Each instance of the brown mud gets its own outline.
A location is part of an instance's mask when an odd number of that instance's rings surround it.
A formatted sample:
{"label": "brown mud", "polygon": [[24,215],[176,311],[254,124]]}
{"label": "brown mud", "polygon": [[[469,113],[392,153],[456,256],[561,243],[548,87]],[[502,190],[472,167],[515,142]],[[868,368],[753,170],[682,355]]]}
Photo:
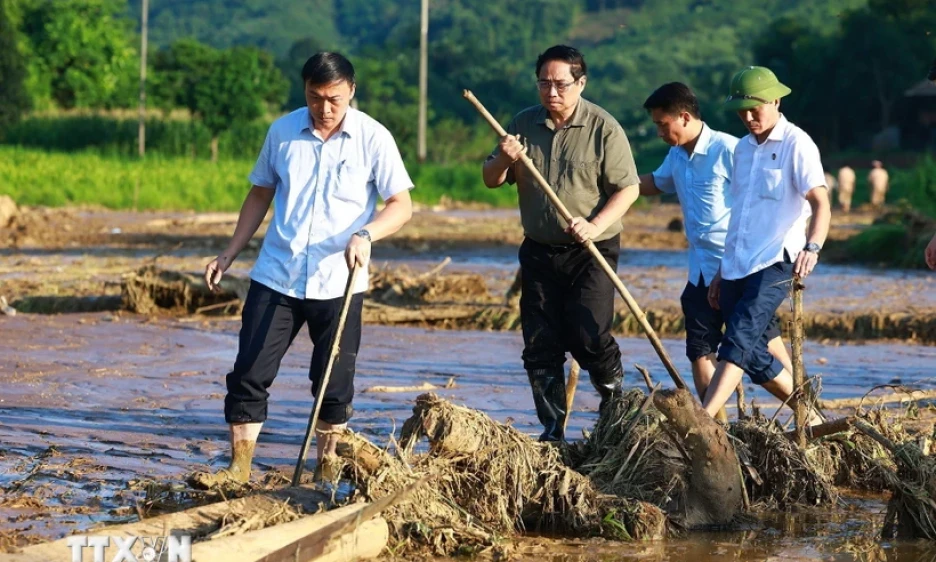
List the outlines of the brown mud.
{"label": "brown mud", "polygon": [[[6,228],[0,228],[0,294],[19,312],[49,313],[129,310],[146,314],[176,314],[237,315],[247,275],[259,248],[260,238],[253,240],[231,269],[222,295],[192,295],[177,279],[184,277],[197,286],[205,263],[226,245],[237,216],[230,214],[138,213],[82,209],[26,209],[22,209]],[[516,269],[516,247],[522,239],[517,212],[497,210],[419,212],[399,234],[375,246],[372,286],[365,316],[367,323],[462,329],[499,330],[519,328],[519,313],[506,296]],[[936,278],[919,272],[885,271],[825,265],[806,282],[806,330],[811,338],[823,340],[899,340],[931,344],[936,342]],[[629,214],[618,274],[644,309],[653,328],[663,335],[680,336],[684,330],[679,296],[685,284],[685,240],[681,233],[668,231],[667,225],[680,211],[673,205],[660,205]],[[832,233],[843,238],[872,222],[871,213],[837,217]],[[142,277],[148,269],[176,279],[163,279],[162,291],[149,291],[148,300],[129,299],[127,294],[147,284]],[[619,300],[614,330],[619,335],[641,335],[636,320]]]}
{"label": "brown mud", "polygon": [[[0,316],[0,490],[0,550],[138,517],[139,507],[156,510],[199,498],[180,498],[179,484],[191,470],[228,466],[226,435],[222,414],[225,375],[236,354],[236,277],[245,278],[260,245],[255,239],[231,272],[222,301],[187,300],[182,307],[157,305],[140,315],[126,310],[125,289],[147,266],[177,274],[191,287],[200,283],[198,272],[228,241],[236,216],[118,212],[78,209],[26,209],[0,230],[0,292],[21,311],[16,317]],[[505,304],[505,295],[514,277],[520,232],[515,212],[474,211],[422,212],[393,240],[376,248],[357,383],[359,388],[410,387],[410,392],[366,392],[356,396],[353,428],[382,447],[410,415],[414,398],[427,383],[448,400],[480,410],[528,435],[537,433],[528,386],[519,360],[522,344],[517,328],[517,310]],[[892,383],[928,391],[936,374],[936,349],[921,344],[933,344],[936,279],[919,274],[827,266],[807,287],[807,371],[822,381],[824,399],[862,396],[870,387]],[[839,503],[760,514],[760,527],[744,531],[684,536],[644,545],[600,541],[562,542],[526,538],[511,556],[531,560],[719,560],[724,559],[936,560],[936,550],[919,543],[871,540],[883,527],[886,495],[856,498],[847,494]],[[677,297],[685,282],[684,237],[665,228],[679,210],[672,205],[634,212],[618,272],[665,338],[682,333]],[[291,470],[312,402],[306,373],[311,345],[301,336],[283,363],[254,465],[255,482],[278,485]],[[620,338],[630,387],[639,384],[630,364],[647,364],[656,380],[667,380],[650,346],[641,336]],[[583,376],[567,435],[578,436],[593,429],[599,400]],[[875,455],[843,443],[828,459],[847,458],[839,466],[856,467]],[[761,389],[745,383],[746,393],[768,417],[779,404]],[[836,236],[857,232],[873,218],[854,214],[835,223]],[[932,428],[930,405],[896,405],[916,417],[922,429]],[[690,372],[679,339],[666,339],[666,345],[682,372]],[[841,468],[834,484],[873,488]],[[619,304],[618,336],[638,334]],[[640,492],[650,501],[666,486],[661,465],[660,483]],[[612,474],[619,488],[633,484],[626,474]],[[447,255],[453,261],[433,272]],[[886,342],[855,344],[846,339]],[[777,420],[787,425],[788,409]],[[635,443],[647,435],[634,431]]]}
{"label": "brown mud", "polygon": [[[221,415],[225,374],[235,355],[237,321],[152,318],[129,314],[97,313],[53,316],[21,315],[1,319],[4,336],[0,349],[0,369],[5,381],[0,399],[0,472],[2,532],[6,546],[44,540],[104,523],[118,523],[136,518],[137,504],[145,501],[147,492],[127,485],[132,481],[179,483],[192,470],[227,466],[226,429]],[[367,326],[359,362],[358,385],[416,386],[427,381],[443,388],[454,376],[456,385],[437,391],[447,398],[481,410],[529,435],[537,433],[526,380],[517,360],[522,346],[519,334],[429,330]],[[935,356],[931,349],[917,346],[813,344],[811,354],[826,359],[823,397],[832,398],[861,395],[867,388],[899,379],[907,386],[929,388]],[[291,470],[312,402],[308,394],[307,367],[311,345],[300,336],[287,356],[272,391],[271,413],[257,448],[254,479]],[[357,396],[354,429],[380,444],[409,417],[417,390],[409,393],[366,393]],[[824,546],[784,527],[757,532],[763,553],[794,552],[803,557]],[[576,436],[595,423],[598,400],[585,381],[581,382],[568,435]],[[653,351],[643,339],[620,339],[626,361],[656,366]],[[768,415],[777,404],[759,388],[749,387],[748,392]],[[851,523],[843,519],[839,530],[872,528],[864,511]],[[718,539],[699,534],[697,547],[726,540],[740,548],[737,534]],[[795,527],[814,516],[796,511],[784,525]],[[692,545],[678,546],[655,547],[661,552],[677,552]],[[871,500],[872,510],[883,510],[883,496]],[[639,552],[642,547],[617,546],[618,552]],[[674,354],[679,368],[688,373],[686,362]],[[629,370],[627,384],[636,385],[638,378]],[[655,377],[662,380],[663,369],[650,367]],[[668,339],[666,345],[675,351],[678,342]],[[833,510],[827,517],[846,517]],[[863,560],[851,555],[840,560]]]}

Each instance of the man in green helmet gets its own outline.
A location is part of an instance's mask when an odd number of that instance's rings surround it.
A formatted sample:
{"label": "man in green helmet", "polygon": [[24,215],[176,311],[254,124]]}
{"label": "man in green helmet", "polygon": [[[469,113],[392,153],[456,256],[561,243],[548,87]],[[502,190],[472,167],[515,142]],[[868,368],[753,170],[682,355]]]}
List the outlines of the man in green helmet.
{"label": "man in green helmet", "polygon": [[[718,351],[718,365],[702,405],[713,417],[730,397],[745,372],[756,382],[783,401],[793,393],[792,375],[768,351],[766,334],[770,320],[789,293],[791,279],[795,276],[806,278],[816,267],[820,250],[827,237],[831,216],[829,198],[818,148],[808,134],[788,121],[780,111],[780,98],[792,93],[768,68],[750,66],[734,75],[724,109],[736,111],[750,133],[739,141],[734,154],[735,164],[730,185],[733,204],[721,267],[709,287],[709,299],[712,306],[721,309],[727,327]],[[816,415],[811,423],[820,421]]]}

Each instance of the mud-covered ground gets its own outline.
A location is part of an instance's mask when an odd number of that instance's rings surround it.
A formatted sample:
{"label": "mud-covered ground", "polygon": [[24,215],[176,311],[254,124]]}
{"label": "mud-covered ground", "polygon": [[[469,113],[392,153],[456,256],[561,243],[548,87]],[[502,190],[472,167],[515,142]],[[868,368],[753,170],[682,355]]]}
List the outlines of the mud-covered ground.
{"label": "mud-covered ground", "polygon": [[[24,311],[48,312],[118,310],[121,279],[146,265],[197,274],[226,244],[237,220],[235,214],[141,213],[70,209],[30,209],[22,211],[0,234],[0,296]],[[450,258],[441,275],[467,273],[482,275],[487,291],[445,299],[441,294],[421,314],[370,314],[371,322],[482,329],[518,328],[516,313],[499,307],[517,269],[517,247],[523,237],[517,212],[507,210],[420,211],[399,234],[374,246],[374,268],[394,269],[404,266],[417,275]],[[926,272],[875,269],[822,264],[807,284],[808,329],[814,338],[836,340],[910,340],[936,344],[936,278]],[[628,213],[618,273],[660,333],[679,336],[682,332],[679,296],[686,282],[686,243],[683,233],[669,229],[680,213],[676,205],[660,205]],[[836,215],[831,237],[848,237],[873,220],[873,214]],[[245,278],[256,257],[261,238],[256,238],[235,263],[230,273]],[[615,304],[622,316],[615,329],[620,335],[640,335],[635,322],[629,321],[622,300]],[[215,311],[236,314],[237,306]]]}
{"label": "mud-covered ground", "polygon": [[[129,484],[146,479],[179,483],[193,469],[227,465],[226,429],[221,414],[225,375],[236,354],[237,317],[178,314],[146,316],[119,310],[120,280],[148,263],[169,270],[197,272],[225,246],[237,216],[36,209],[21,213],[0,235],[0,294],[13,304],[42,302],[51,311],[82,298],[94,312],[0,316],[0,550],[134,517],[143,494]],[[531,434],[537,430],[527,383],[519,358],[522,344],[518,331],[478,331],[485,321],[440,322],[383,320],[375,313],[365,331],[359,362],[353,427],[381,443],[407,418],[417,392],[371,391],[373,387],[433,384],[443,396],[484,411]],[[931,390],[936,372],[936,349],[914,335],[857,338],[845,321],[863,315],[931,321],[936,311],[936,275],[823,265],[807,289],[807,313],[829,319],[829,331],[808,341],[806,362],[810,375],[821,376],[824,399],[859,396],[878,384],[898,384]],[[886,497],[862,497],[816,511],[771,516],[757,529],[734,533],[698,535],[647,545],[524,540],[520,560],[768,560],[936,560],[936,550],[919,543],[881,543],[871,537],[879,531]],[[515,212],[473,210],[469,211],[423,211],[396,237],[375,247],[375,267],[419,276],[450,256],[451,261],[438,275],[479,274],[487,291],[434,296],[424,309],[452,304],[510,311],[503,299],[516,271],[516,248],[522,237]],[[676,206],[662,206],[629,214],[619,273],[644,309],[678,316],[678,296],[685,282],[684,235],[666,228],[679,213]],[[258,473],[291,470],[312,404],[306,372],[311,346],[301,335],[282,365],[254,465]],[[630,364],[646,364],[656,379],[670,385],[649,344],[642,337],[625,337],[619,332],[630,384],[643,384]],[[595,421],[598,400],[583,375],[568,433],[577,436]],[[871,221],[870,214],[836,218],[832,234],[845,237]],[[676,327],[665,345],[686,377],[689,372]],[[257,239],[234,266],[232,274],[246,276],[259,246]],[[779,404],[750,384],[746,392],[769,412]]]}

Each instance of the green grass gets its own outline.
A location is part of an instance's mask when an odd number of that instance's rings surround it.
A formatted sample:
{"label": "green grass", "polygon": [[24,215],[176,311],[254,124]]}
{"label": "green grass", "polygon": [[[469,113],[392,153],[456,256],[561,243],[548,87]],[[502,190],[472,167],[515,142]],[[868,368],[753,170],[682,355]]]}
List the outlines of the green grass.
{"label": "green grass", "polygon": [[[254,160],[240,159],[223,160],[217,163],[183,157],[150,156],[145,161],[98,154],[93,152],[55,153],[18,147],[0,146],[0,194],[10,195],[19,204],[42,206],[97,205],[113,209],[132,209],[136,190],[138,185],[137,209],[145,210],[238,211],[249,186],[247,179]],[[444,197],[458,201],[478,202],[508,207],[517,205],[516,190],[510,187],[494,190],[487,189],[481,180],[480,164],[462,164],[448,166],[425,164],[407,166],[416,186],[413,195],[415,201],[426,204],[437,204]]]}

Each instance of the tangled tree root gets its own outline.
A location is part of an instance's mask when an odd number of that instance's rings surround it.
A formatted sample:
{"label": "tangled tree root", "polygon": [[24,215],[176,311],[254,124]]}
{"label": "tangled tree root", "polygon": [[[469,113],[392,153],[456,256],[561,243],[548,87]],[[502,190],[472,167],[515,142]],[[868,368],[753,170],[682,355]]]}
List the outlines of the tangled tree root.
{"label": "tangled tree root", "polygon": [[896,470],[892,470],[881,463],[881,470],[885,477],[892,495],[888,505],[882,532],[884,538],[898,538],[936,540],[936,459],[932,455],[928,455],[917,442],[907,439],[907,435],[899,436],[907,440],[897,443],[885,435],[882,426],[876,427],[866,420],[860,419],[855,421],[856,429],[882,446],[892,455]]}
{"label": "tangled tree root", "polygon": [[749,494],[752,502],[759,503],[761,507],[785,509],[795,505],[814,506],[826,502],[836,502],[839,496],[833,484],[838,465],[828,450],[818,444],[810,444],[804,451],[787,437],[781,427],[759,415],[735,423],[729,428],[729,434],[734,437],[739,456],[745,461]]}
{"label": "tangled tree root", "polygon": [[682,447],[691,464],[688,486],[678,508],[679,519],[682,525],[689,528],[712,527],[726,527],[735,522],[741,513],[743,505],[743,482],[737,456],[724,427],[714,420],[701,406],[688,389],[667,390],[657,394],[654,401],[656,406],[667,418],[667,424],[673,433],[682,439]]}
{"label": "tangled tree root", "polygon": [[[852,431],[834,435],[820,441],[830,454],[836,467],[833,479],[836,486],[870,492],[882,492],[888,489],[891,482],[889,474],[897,469],[888,452],[884,446],[862,432]],[[900,424],[887,419],[885,411],[881,409],[876,409],[862,415],[861,419],[883,434],[899,439],[897,436],[903,435],[903,429]]]}

